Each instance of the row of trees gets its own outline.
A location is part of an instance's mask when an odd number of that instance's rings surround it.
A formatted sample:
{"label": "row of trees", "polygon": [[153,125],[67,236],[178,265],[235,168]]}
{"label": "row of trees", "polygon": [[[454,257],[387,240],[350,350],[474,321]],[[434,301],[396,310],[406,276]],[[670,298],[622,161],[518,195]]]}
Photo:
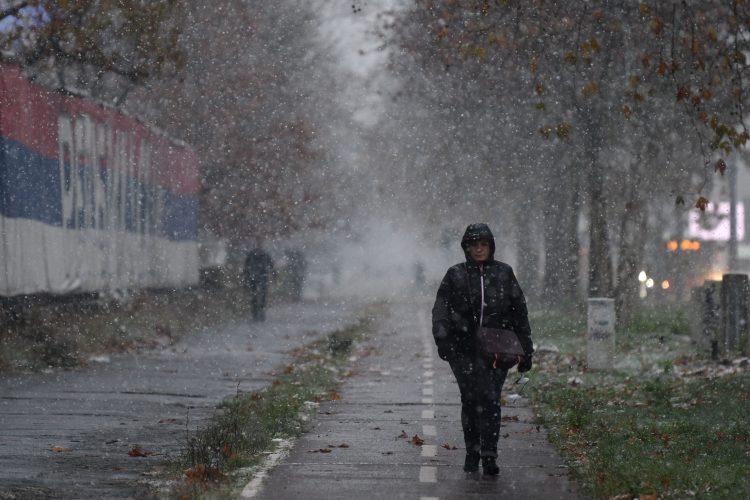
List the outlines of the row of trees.
{"label": "row of trees", "polygon": [[202,214],[206,231],[237,241],[282,235],[381,210],[408,214],[432,233],[476,219],[496,221],[500,241],[515,240],[518,271],[531,290],[553,305],[579,302],[579,268],[587,269],[588,295],[615,296],[624,319],[637,292],[635,279],[649,242],[680,233],[677,215],[694,206],[705,208],[705,195],[728,167],[725,156],[748,141],[743,117],[747,101],[745,77],[750,5],[741,0],[560,2],[552,0],[419,0],[377,19],[391,50],[389,78],[376,80],[379,110],[362,110],[371,119],[354,119],[338,100],[350,93],[335,73],[332,52],[319,37],[320,14],[302,0],[279,1],[272,8],[260,1],[227,0],[211,6],[194,0],[40,0],[15,2],[1,17],[14,16],[16,27],[3,33],[4,52],[21,61],[31,76],[53,88],[82,90],[143,117],[196,146],[203,160]]}
{"label": "row of trees", "polygon": [[[705,209],[705,194],[727,167],[724,157],[747,142],[748,134],[743,118],[748,99],[745,82],[750,3],[738,0],[647,2],[618,1],[592,2],[456,0],[452,1],[418,0],[398,16],[392,28],[398,48],[393,64],[402,72],[418,67],[403,86],[401,99],[419,103],[432,124],[422,140],[440,145],[429,158],[412,162],[421,169],[415,176],[433,178],[432,211],[442,219],[453,213],[501,213],[517,230],[518,272],[533,284],[537,269],[543,266],[538,291],[551,304],[578,301],[578,268],[587,247],[588,295],[615,297],[624,320],[637,294],[636,275],[644,259],[644,249],[649,239],[662,238],[665,230],[677,231],[674,214],[695,206]],[[581,216],[587,221],[588,233],[580,236],[577,229]]]}

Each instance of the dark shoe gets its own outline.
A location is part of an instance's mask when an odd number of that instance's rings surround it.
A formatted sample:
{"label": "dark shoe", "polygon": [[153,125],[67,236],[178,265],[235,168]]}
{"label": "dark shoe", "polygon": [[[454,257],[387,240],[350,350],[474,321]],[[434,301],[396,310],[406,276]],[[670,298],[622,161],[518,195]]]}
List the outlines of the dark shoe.
{"label": "dark shoe", "polygon": [[499,468],[496,462],[496,457],[483,457],[482,462],[483,474],[493,476],[499,474]]}
{"label": "dark shoe", "polygon": [[466,472],[477,472],[479,469],[480,455],[473,453],[467,453],[465,458],[465,462],[463,470]]}

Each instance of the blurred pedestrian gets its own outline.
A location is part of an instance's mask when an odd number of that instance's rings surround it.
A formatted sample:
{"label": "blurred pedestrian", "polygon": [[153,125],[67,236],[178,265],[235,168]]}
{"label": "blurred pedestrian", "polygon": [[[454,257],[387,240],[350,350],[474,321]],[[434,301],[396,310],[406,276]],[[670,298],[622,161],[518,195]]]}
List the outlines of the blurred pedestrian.
{"label": "blurred pedestrian", "polygon": [[273,261],[269,254],[264,251],[260,246],[256,246],[246,257],[243,275],[244,285],[250,297],[252,317],[254,321],[265,321],[265,313],[267,301],[269,283],[273,269]]}
{"label": "blurred pedestrian", "polygon": [[300,250],[296,249],[287,251],[287,280],[289,295],[293,302],[298,302],[301,300],[307,265],[304,253]]}
{"label": "blurred pedestrian", "polygon": [[[525,298],[511,267],[507,264],[494,260],[495,238],[486,223],[469,224],[461,241],[466,260],[449,268],[439,287],[432,313],[433,334],[440,358],[449,362],[460,389],[462,408],[461,419],[466,449],[464,472],[477,472],[481,461],[484,474],[495,475],[499,474],[497,446],[500,428],[500,409],[501,390],[509,368],[518,362],[518,372],[531,370],[533,347]],[[517,336],[524,353],[516,361],[500,363],[482,354],[478,345],[477,331],[480,325],[487,327],[512,330]]]}
{"label": "blurred pedestrian", "polygon": [[418,261],[415,265],[414,286],[418,289],[424,289],[426,282],[425,271],[425,267],[422,261]]}

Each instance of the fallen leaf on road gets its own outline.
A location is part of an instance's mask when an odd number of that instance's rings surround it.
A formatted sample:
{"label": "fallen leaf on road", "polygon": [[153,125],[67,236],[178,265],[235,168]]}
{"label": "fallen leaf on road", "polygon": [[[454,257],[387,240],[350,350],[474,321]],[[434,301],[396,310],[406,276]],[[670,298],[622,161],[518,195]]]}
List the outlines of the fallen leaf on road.
{"label": "fallen leaf on road", "polygon": [[350,447],[349,444],[345,443],[341,443],[341,444],[337,446],[340,448],[348,448]]}
{"label": "fallen leaf on road", "polygon": [[59,446],[53,446],[51,449],[52,452],[59,453],[71,451],[69,449]]}
{"label": "fallen leaf on road", "polygon": [[407,433],[403,430],[402,430],[401,434],[397,436],[397,438],[408,439],[409,437]]}
{"label": "fallen leaf on road", "polygon": [[129,456],[134,457],[145,457],[155,455],[158,453],[147,451],[145,451],[140,448],[136,446],[131,449],[128,453]]}
{"label": "fallen leaf on road", "polygon": [[444,443],[440,446],[443,448],[444,448],[448,450],[455,450],[458,448],[455,446],[451,445],[448,443]]}
{"label": "fallen leaf on road", "polygon": [[504,438],[508,438],[509,437],[509,433],[507,433],[501,436]]}
{"label": "fallen leaf on road", "polygon": [[307,452],[312,453],[331,453],[332,449],[330,448],[319,448],[321,449],[314,450],[310,450]]}
{"label": "fallen leaf on road", "polygon": [[335,391],[331,391],[329,394],[329,399],[332,401],[337,401],[342,399],[342,396],[338,393]]}
{"label": "fallen leaf on road", "polygon": [[514,416],[503,416],[501,417],[501,421],[506,421],[504,422],[511,421],[519,421],[519,417],[516,415],[512,415]]}
{"label": "fallen leaf on road", "polygon": [[416,434],[412,437],[411,442],[411,443],[417,446],[420,446],[424,444],[424,440],[417,435],[419,434]]}

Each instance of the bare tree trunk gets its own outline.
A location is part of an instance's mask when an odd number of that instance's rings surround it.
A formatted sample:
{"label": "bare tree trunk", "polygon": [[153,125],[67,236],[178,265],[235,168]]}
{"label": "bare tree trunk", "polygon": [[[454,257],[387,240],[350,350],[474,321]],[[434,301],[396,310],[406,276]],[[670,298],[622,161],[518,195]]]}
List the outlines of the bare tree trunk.
{"label": "bare tree trunk", "polygon": [[607,210],[604,189],[604,177],[603,166],[598,158],[597,149],[601,143],[599,135],[599,126],[593,118],[595,111],[591,110],[585,120],[587,136],[585,153],[588,175],[589,227],[589,280],[588,297],[612,297],[612,269],[609,240],[607,232]]}
{"label": "bare tree trunk", "polygon": [[545,260],[542,296],[544,303],[554,307],[573,305],[577,300],[578,286],[579,244],[577,234],[577,224],[580,207],[575,170],[570,164],[565,164],[558,172],[557,182],[561,189],[548,189],[543,211],[544,217]]}
{"label": "bare tree trunk", "polygon": [[637,160],[631,167],[631,176],[632,182],[627,184],[628,188],[625,208],[621,222],[621,235],[619,259],[617,267],[617,285],[615,291],[615,300],[618,324],[626,324],[631,317],[638,299],[639,285],[636,275],[642,262],[647,232],[647,222],[646,211],[642,208],[644,200],[641,194],[639,169],[641,160]]}
{"label": "bare tree trunk", "polygon": [[579,218],[581,214],[582,207],[580,195],[580,185],[582,180],[577,174],[572,177],[573,182],[569,196],[569,202],[570,210],[565,222],[565,237],[562,242],[562,251],[565,256],[565,260],[563,270],[564,283],[566,283],[567,301],[571,305],[579,307],[583,305],[581,300],[580,273],[581,265],[580,252],[581,248],[578,233]]}
{"label": "bare tree trunk", "polygon": [[516,234],[517,244],[517,256],[516,273],[526,296],[532,300],[539,298],[539,260],[540,256],[537,235],[537,226],[532,210],[527,210],[522,204],[518,204],[515,216],[516,225],[519,229]]}

